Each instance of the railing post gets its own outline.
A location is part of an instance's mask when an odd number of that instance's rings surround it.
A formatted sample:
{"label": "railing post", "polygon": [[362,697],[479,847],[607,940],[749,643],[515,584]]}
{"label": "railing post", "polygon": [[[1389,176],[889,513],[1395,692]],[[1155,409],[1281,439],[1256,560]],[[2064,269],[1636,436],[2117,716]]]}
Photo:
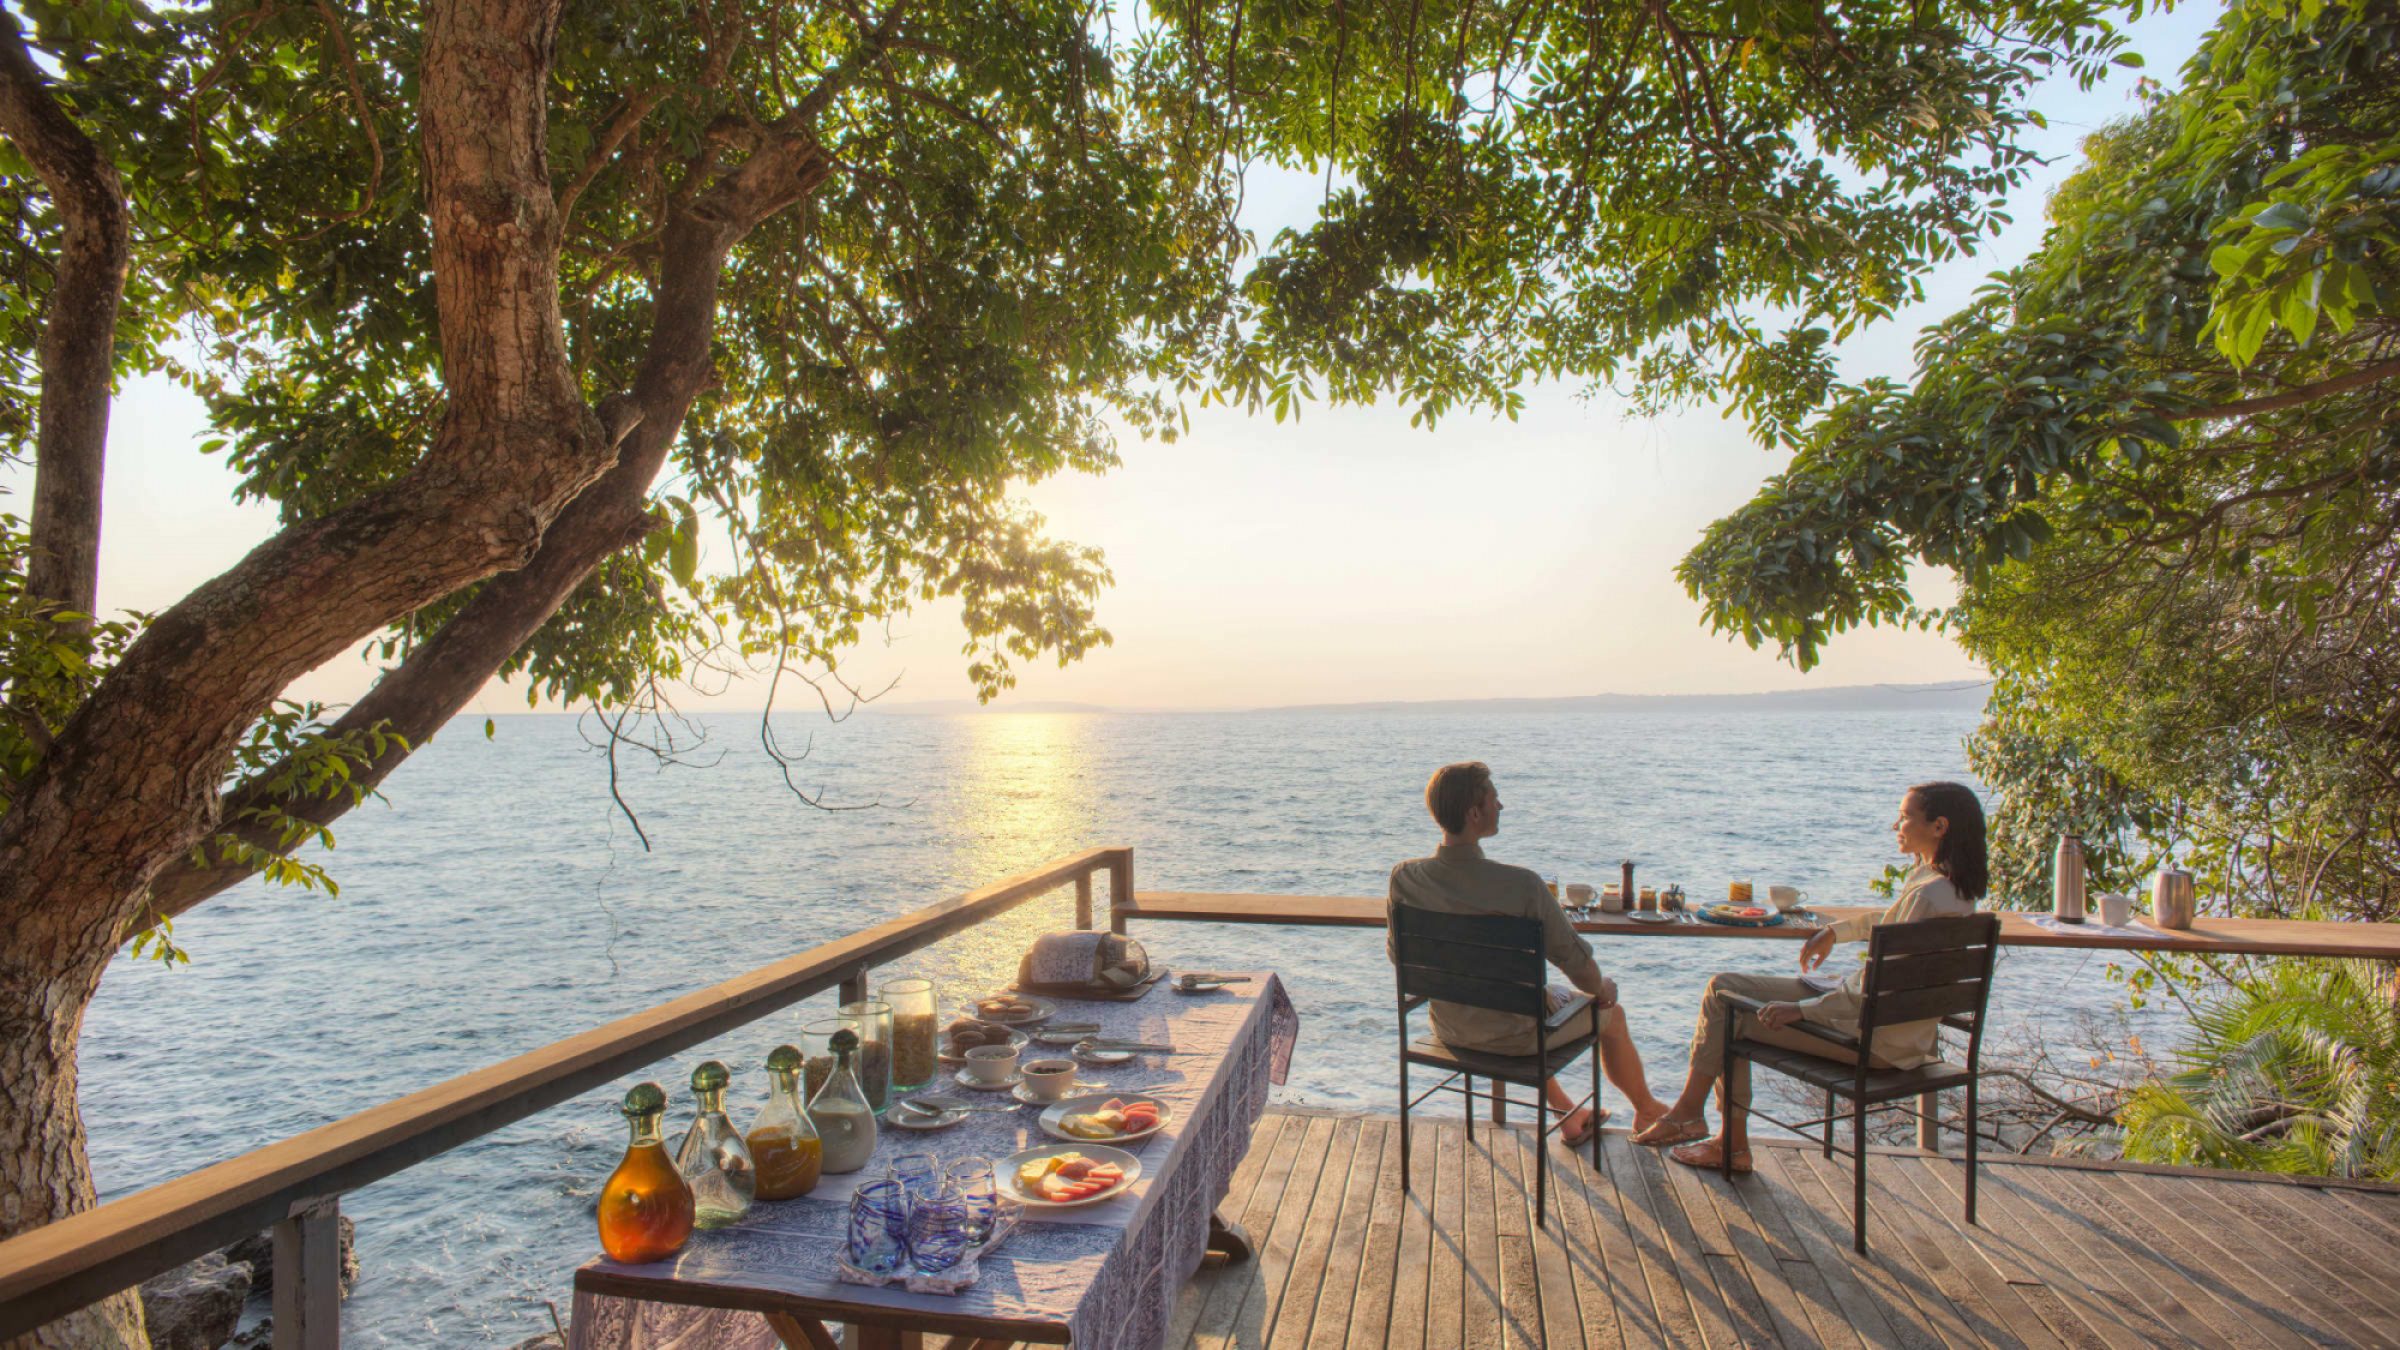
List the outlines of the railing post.
{"label": "railing post", "polygon": [[271,1241],[274,1273],[272,1296],[272,1350],[337,1350],[340,1338],[339,1319],[341,1284],[338,1195],[297,1203],[289,1216],[273,1224]]}
{"label": "railing post", "polygon": [[1110,919],[1110,932],[1121,935],[1126,931],[1125,909],[1134,902],[1133,856],[1131,848],[1119,850],[1109,863],[1111,912]]}
{"label": "railing post", "polygon": [[860,966],[842,978],[837,987],[837,997],[840,1004],[847,1004],[866,1001],[869,996],[868,967]]}
{"label": "railing post", "polygon": [[1927,1092],[1918,1096],[1917,1145],[1922,1150],[1935,1153],[1940,1152],[1940,1128],[1938,1116],[1938,1094]]}
{"label": "railing post", "polygon": [[[1091,930],[1094,924],[1092,876],[1087,870],[1075,877],[1075,922],[1078,930]],[[1112,894],[1112,910],[1114,898]]]}

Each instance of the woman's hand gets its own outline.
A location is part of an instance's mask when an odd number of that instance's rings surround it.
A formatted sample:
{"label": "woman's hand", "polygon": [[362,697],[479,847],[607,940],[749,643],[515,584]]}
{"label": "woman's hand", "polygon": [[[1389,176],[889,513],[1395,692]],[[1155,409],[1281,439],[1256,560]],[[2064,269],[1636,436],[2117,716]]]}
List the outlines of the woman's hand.
{"label": "woman's hand", "polygon": [[1765,1005],[1757,1015],[1759,1022],[1768,1028],[1779,1028],[1793,1024],[1802,1019],[1802,1010],[1796,1003],[1777,1002]]}
{"label": "woman's hand", "polygon": [[1826,958],[1836,945],[1836,940],[1830,927],[1817,929],[1804,943],[1799,955],[1799,966],[1803,972],[1814,971]]}

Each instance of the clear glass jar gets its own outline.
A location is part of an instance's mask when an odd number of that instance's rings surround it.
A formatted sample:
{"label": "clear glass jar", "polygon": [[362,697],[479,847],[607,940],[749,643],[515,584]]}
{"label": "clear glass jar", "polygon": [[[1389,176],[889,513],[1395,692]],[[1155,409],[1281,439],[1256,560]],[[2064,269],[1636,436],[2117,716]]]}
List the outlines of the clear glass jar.
{"label": "clear glass jar", "polygon": [[799,1044],[805,1061],[805,1077],[801,1097],[804,1103],[812,1101],[830,1076],[836,1059],[830,1044],[833,1036],[844,1028],[845,1023],[837,1017],[804,1023]]}
{"label": "clear glass jar", "polygon": [[796,1046],[783,1045],[771,1052],[766,1062],[770,1083],[769,1095],[744,1138],[756,1168],[758,1199],[774,1201],[796,1198],[812,1192],[821,1177],[822,1142],[799,1095],[799,1081],[804,1069],[804,1056]]}
{"label": "clear glass jar", "polygon": [[695,1223],[693,1194],[664,1150],[661,1126],[668,1101],[664,1089],[655,1082],[643,1082],[627,1092],[620,1109],[630,1128],[630,1141],[625,1156],[604,1185],[597,1208],[599,1236],[604,1252],[612,1259],[631,1265],[666,1259],[684,1246]]}
{"label": "clear glass jar", "polygon": [[745,1214],[755,1198],[757,1177],[754,1161],[744,1142],[723,1109],[723,1094],[730,1081],[730,1071],[722,1062],[711,1060],[702,1062],[694,1071],[690,1082],[698,1104],[698,1113],[675,1158],[677,1169],[691,1189],[694,1198],[696,1226],[705,1229],[730,1226]]}
{"label": "clear glass jar", "polygon": [[857,1051],[853,1067],[868,1104],[878,1117],[885,1111],[892,1082],[892,1014],[890,1006],[878,999],[842,1004],[838,1011],[843,1025],[857,1035]]}
{"label": "clear glass jar", "polygon": [[810,1100],[807,1108],[822,1141],[822,1171],[827,1174],[842,1174],[860,1171],[874,1154],[877,1137],[876,1118],[858,1082],[853,1061],[859,1042],[856,1033],[845,1027],[833,1034],[830,1043],[836,1062],[824,1086]]}
{"label": "clear glass jar", "polygon": [[938,1046],[939,1030],[937,995],[934,982],[919,977],[891,981],[878,988],[876,998],[890,1007],[892,1020],[891,1087],[902,1093],[918,1090],[934,1080],[939,1072]]}

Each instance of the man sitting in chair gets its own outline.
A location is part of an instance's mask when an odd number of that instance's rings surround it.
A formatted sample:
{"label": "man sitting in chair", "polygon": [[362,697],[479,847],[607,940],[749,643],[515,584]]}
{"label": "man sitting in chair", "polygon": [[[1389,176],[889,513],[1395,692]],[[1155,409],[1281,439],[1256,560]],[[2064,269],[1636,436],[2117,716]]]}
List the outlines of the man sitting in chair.
{"label": "man sitting in chair", "polygon": [[[1602,1009],[1599,1051],[1604,1075],[1633,1103],[1637,1131],[1664,1117],[1668,1108],[1648,1088],[1640,1056],[1629,1034],[1614,982],[1601,974],[1589,944],[1576,932],[1557,901],[1534,871],[1488,860],[1477,842],[1497,834],[1501,805],[1486,764],[1466,761],[1437,769],[1426,783],[1426,805],[1444,834],[1433,856],[1399,863],[1390,874],[1388,902],[1444,914],[1538,919],[1544,931],[1544,955]],[[1448,1047],[1497,1055],[1530,1056],[1543,1046],[1538,1025],[1529,1017],[1435,1001],[1428,1005],[1434,1034]],[[1561,1137],[1571,1147],[1587,1142],[1599,1123],[1589,1109],[1573,1109],[1573,1100],[1554,1078],[1543,1086],[1550,1103],[1563,1114]],[[1551,1032],[1554,1043],[1582,1035],[1587,1024],[1579,1017]],[[1568,991],[1553,985],[1550,1002],[1554,1011],[1573,996]]]}

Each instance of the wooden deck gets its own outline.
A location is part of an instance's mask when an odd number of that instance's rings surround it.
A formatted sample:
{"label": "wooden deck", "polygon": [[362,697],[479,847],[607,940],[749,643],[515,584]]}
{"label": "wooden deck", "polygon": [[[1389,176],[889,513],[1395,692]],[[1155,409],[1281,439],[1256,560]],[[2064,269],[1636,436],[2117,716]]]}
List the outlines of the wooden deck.
{"label": "wooden deck", "polygon": [[1259,1259],[1203,1272],[1181,1296],[1171,1347],[1404,1347],[1408,1350],[1525,1346],[1586,1350],[1618,1346],[2400,1346],[2400,1189],[2305,1185],[2279,1179],[2011,1160],[1985,1163],[1978,1229],[1959,1223],[1960,1161],[1891,1151],[1870,1157],[1870,1257],[1851,1253],[1847,1160],[1824,1161],[1815,1148],[1759,1142],[1757,1173],[1729,1186],[1609,1132],[1600,1171],[1552,1146],[1550,1223],[1533,1228],[1530,1130],[1479,1127],[1470,1146],[1454,1113],[1436,1123],[1414,1116],[1412,1195],[1398,1190],[1398,1122],[1386,1116],[1269,1113],[1221,1211],[1248,1227]]}

